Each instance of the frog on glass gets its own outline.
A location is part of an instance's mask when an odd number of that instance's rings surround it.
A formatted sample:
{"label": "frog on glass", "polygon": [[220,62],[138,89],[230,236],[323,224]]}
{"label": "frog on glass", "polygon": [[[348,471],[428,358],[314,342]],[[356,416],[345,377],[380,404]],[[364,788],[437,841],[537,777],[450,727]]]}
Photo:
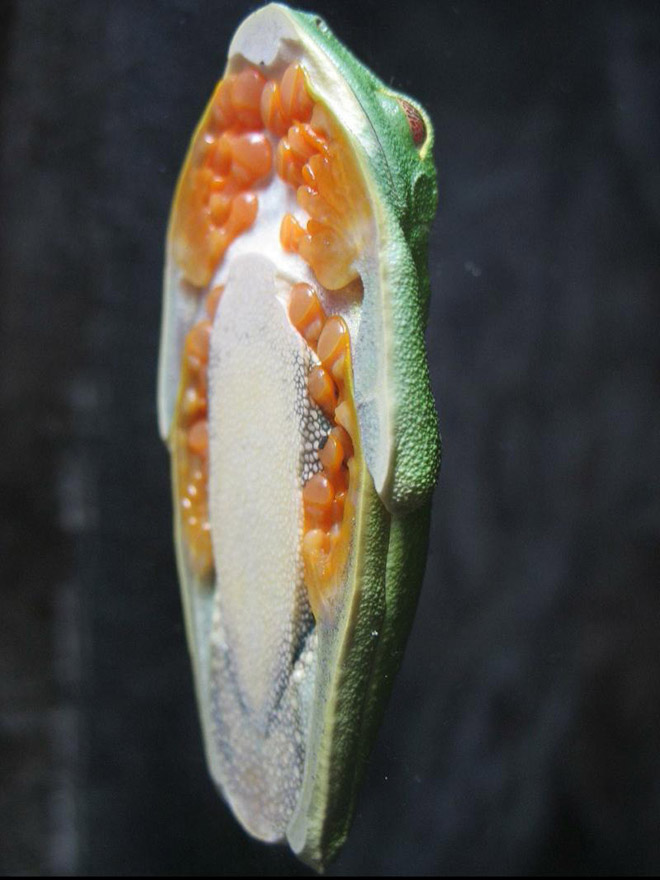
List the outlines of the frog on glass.
{"label": "frog on glass", "polygon": [[425,564],[431,497],[440,465],[440,443],[424,345],[429,289],[426,250],[437,199],[430,118],[417,103],[385,86],[341,45],[319,18],[273,3],[249,16],[233,37],[227,67],[196,130],[177,185],[168,232],[159,381],[159,428],[171,451],[177,555],[186,624],[209,771],[246,830],[264,841],[287,840],[304,862],[321,869],[337,853],[347,834],[363,765],[373,739],[410,629]]}

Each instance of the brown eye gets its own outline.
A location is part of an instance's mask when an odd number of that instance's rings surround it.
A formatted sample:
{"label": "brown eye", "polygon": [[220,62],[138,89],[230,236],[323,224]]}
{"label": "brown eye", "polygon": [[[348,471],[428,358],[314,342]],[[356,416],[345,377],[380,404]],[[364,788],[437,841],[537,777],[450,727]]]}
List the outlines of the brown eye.
{"label": "brown eye", "polygon": [[399,99],[399,102],[406,115],[408,123],[414,143],[418,147],[422,145],[426,139],[426,128],[425,123],[422,117],[415,107],[406,100]]}

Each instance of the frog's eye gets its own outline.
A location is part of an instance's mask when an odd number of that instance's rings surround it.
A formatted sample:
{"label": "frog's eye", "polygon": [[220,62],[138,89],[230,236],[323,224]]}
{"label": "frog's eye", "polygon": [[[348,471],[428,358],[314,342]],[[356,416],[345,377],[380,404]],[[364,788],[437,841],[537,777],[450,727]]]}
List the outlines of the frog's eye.
{"label": "frog's eye", "polygon": [[404,99],[399,99],[399,102],[406,116],[415,147],[421,147],[425,141],[427,136],[426,126],[423,118],[417,109],[409,102]]}

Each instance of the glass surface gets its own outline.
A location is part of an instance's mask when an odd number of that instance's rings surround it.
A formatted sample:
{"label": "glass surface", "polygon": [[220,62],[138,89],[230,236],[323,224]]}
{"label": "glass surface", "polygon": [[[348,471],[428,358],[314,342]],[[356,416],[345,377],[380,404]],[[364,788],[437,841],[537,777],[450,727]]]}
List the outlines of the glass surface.
{"label": "glass surface", "polygon": [[[539,873],[654,873],[660,868],[660,584],[658,473],[660,426],[658,320],[660,265],[660,32],[657,3],[310,2],[342,40],[382,77],[417,97],[435,119],[441,202],[430,248],[432,295],[428,333],[433,385],[445,443],[425,585],[408,649],[367,773],[350,839],[330,874]],[[0,786],[1,873],[291,875],[307,872],[284,848],[264,846],[246,837],[214,790],[205,767],[184,635],[172,546],[168,456],[156,433],[155,386],[165,226],[174,184],[192,130],[223,68],[230,36],[255,3],[112,0],[4,0],[0,5]]]}

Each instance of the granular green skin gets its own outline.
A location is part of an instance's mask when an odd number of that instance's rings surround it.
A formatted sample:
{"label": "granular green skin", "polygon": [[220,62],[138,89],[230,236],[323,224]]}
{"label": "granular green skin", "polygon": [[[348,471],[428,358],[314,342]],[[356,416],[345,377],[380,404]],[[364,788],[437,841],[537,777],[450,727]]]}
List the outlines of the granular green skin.
{"label": "granular green skin", "polygon": [[[316,765],[307,780],[307,799],[289,827],[288,836],[294,850],[310,865],[321,871],[336,855],[347,837],[364,766],[376,735],[403,653],[414,615],[426,561],[431,497],[440,467],[441,448],[436,411],[431,392],[424,338],[430,291],[427,261],[429,228],[437,206],[436,174],[432,159],[433,129],[427,114],[408,96],[393,92],[358,62],[317,17],[296,12],[292,14],[313,41],[320,45],[348,83],[377,133],[380,151],[368,156],[365,172],[373,200],[380,204],[379,229],[381,244],[378,279],[364,278],[364,305],[388,310],[388,391],[391,396],[393,455],[387,481],[378,494],[368,473],[362,479],[361,518],[356,524],[355,563],[345,587],[346,603],[333,631],[320,630],[321,659],[327,661],[325,685],[320,686],[313,725],[319,734],[315,747]],[[398,99],[409,101],[422,115],[428,136],[421,153],[414,144]],[[359,394],[359,376],[355,377],[356,398]]]}
{"label": "granular green skin", "polygon": [[[365,176],[373,201],[380,206],[379,227],[380,246],[378,278],[364,277],[364,310],[379,309],[386,328],[382,338],[370,343],[388,346],[387,381],[388,406],[392,414],[390,430],[393,452],[386,480],[379,493],[388,510],[407,511],[427,502],[436,483],[440,465],[441,449],[436,412],[431,390],[424,338],[430,291],[427,260],[429,229],[437,207],[436,173],[432,158],[433,127],[424,110],[409,96],[391,90],[350,54],[318,17],[294,11],[293,16],[339,70],[372,124],[381,148],[365,157]],[[400,100],[406,101],[418,111],[424,122],[428,137],[419,150],[414,143]],[[360,413],[361,378],[358,373],[355,378],[357,405]]]}

